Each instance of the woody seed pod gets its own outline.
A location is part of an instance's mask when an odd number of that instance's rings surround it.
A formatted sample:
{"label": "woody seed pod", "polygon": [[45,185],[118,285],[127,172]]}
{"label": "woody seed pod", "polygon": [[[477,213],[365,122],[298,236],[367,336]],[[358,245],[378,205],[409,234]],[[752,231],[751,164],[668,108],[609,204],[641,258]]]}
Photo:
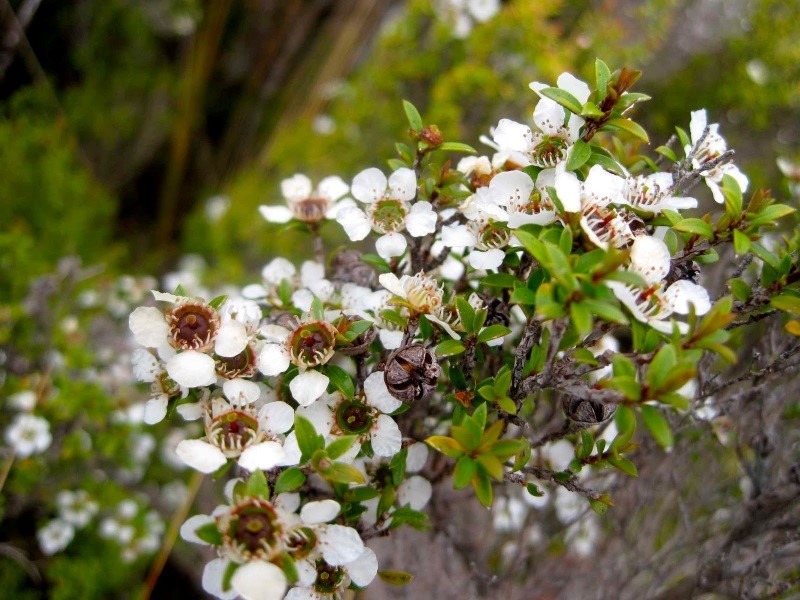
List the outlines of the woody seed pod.
{"label": "woody seed pod", "polygon": [[571,397],[572,398],[565,398],[562,403],[565,412],[568,418],[577,424],[584,425],[592,425],[604,422],[613,416],[616,410],[616,405],[603,403],[595,400]]}
{"label": "woody seed pod", "polygon": [[430,397],[436,388],[437,380],[441,373],[441,369],[433,353],[422,345],[414,344],[397,349],[389,355],[384,372],[384,380],[389,391],[395,398],[409,403]]}

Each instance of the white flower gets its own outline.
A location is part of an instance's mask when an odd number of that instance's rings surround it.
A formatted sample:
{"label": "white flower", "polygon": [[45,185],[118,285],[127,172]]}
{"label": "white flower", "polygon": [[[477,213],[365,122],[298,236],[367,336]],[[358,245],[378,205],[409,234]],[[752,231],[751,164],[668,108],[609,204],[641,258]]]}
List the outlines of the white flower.
{"label": "white flower", "polygon": [[23,411],[31,411],[35,407],[37,400],[36,393],[32,390],[22,390],[13,394],[8,397],[8,404],[16,410]]}
{"label": "white flower", "polygon": [[[709,169],[704,169],[704,165],[722,155],[727,151],[727,143],[718,132],[719,126],[716,122],[708,125],[707,116],[705,109],[691,112],[690,127],[691,145],[687,145],[684,150],[687,156],[691,156],[695,169],[699,169],[716,202],[721,204],[725,201],[720,185],[724,176],[728,174],[736,180],[742,192],[746,191],[749,183],[748,178],[733,164],[729,162],[718,165]],[[702,136],[708,126],[708,134],[704,137]]]}
{"label": "white flower", "polygon": [[623,193],[627,204],[638,209],[656,214],[666,209],[675,211],[693,208],[697,208],[697,200],[689,197],[675,197],[671,195],[673,180],[672,173],[660,172],[644,176],[628,177]]}
{"label": "white flower", "polygon": [[457,38],[462,39],[468,36],[472,30],[473,26],[473,21],[479,23],[485,23],[495,15],[500,9],[500,4],[499,0],[441,0],[440,5],[440,9],[446,18],[452,22],[453,26],[453,35]]}
{"label": "white flower", "polygon": [[438,309],[442,302],[442,289],[436,287],[436,281],[420,273],[413,275],[404,275],[399,278],[392,273],[384,273],[379,276],[379,282],[390,292],[403,300],[414,310],[420,313],[431,313]]}
{"label": "white flower", "polygon": [[6,441],[13,449],[17,456],[26,457],[44,452],[50,445],[52,441],[49,422],[43,418],[28,414],[18,414],[5,433]]}
{"label": "white flower", "polygon": [[347,206],[353,206],[353,201],[345,197],[349,190],[347,184],[337,176],[328,177],[321,180],[317,189],[312,189],[312,184],[309,178],[302,174],[297,174],[281,182],[281,191],[287,205],[283,206],[260,205],[259,210],[267,221],[275,223],[285,223],[294,218],[309,223],[317,223],[324,219],[333,219],[339,210]]}
{"label": "white flower", "polygon": [[61,519],[79,528],[86,526],[93,516],[97,513],[99,508],[97,502],[93,501],[85,490],[69,491],[71,490],[61,490],[56,497],[56,502]]}
{"label": "white flower", "polygon": [[435,232],[437,216],[429,202],[424,201],[408,204],[416,197],[417,189],[416,175],[411,169],[401,168],[393,172],[388,179],[378,168],[369,168],[356,175],[351,188],[352,194],[355,198],[366,205],[364,210],[354,206],[339,211],[336,218],[352,241],[359,241],[365,238],[371,230],[383,234],[376,242],[376,251],[385,259],[402,255],[407,246],[406,238],[400,233],[405,229],[413,237],[421,237]]}
{"label": "white flower", "polygon": [[62,519],[54,519],[36,533],[39,544],[44,554],[50,556],[62,550],[71,542],[74,537],[75,531],[72,524]]}
{"label": "white flower", "polygon": [[322,589],[317,589],[315,583],[318,579],[317,569],[310,566],[302,569],[298,568],[300,586],[290,589],[286,596],[286,600],[331,600],[339,597],[351,582],[361,588],[368,586],[377,574],[378,568],[378,562],[375,554],[369,547],[363,547],[362,552],[354,559],[339,566],[341,567],[332,570],[324,565],[320,565],[320,569],[327,573],[328,578],[333,577],[334,589],[330,590],[331,581],[326,581]]}

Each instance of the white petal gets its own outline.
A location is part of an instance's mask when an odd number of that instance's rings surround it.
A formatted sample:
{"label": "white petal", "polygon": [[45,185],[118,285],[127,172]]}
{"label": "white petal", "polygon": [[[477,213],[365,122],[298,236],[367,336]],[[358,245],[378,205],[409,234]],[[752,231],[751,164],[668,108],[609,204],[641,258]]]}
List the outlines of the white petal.
{"label": "white petal", "polygon": [[312,283],[325,277],[325,269],[324,265],[316,261],[307,260],[302,263],[300,272],[301,274],[301,282],[303,286],[310,287]]}
{"label": "white petal", "polygon": [[452,248],[474,247],[477,242],[475,234],[471,231],[467,225],[447,225],[442,227],[441,233],[443,245]]}
{"label": "white petal", "polygon": [[663,296],[670,308],[675,312],[679,314],[688,314],[689,310],[690,304],[694,305],[697,314],[702,315],[708,312],[711,307],[711,303],[707,290],[703,287],[686,280],[679,280],[671,285],[664,293]]}
{"label": "white petal", "polygon": [[223,392],[233,406],[238,407],[243,407],[255,403],[259,398],[261,394],[261,390],[257,383],[241,378],[226,381],[223,385]]}
{"label": "white petal", "polygon": [[137,343],[148,348],[156,348],[163,344],[168,338],[169,334],[169,328],[163,313],[158,308],[152,307],[138,307],[129,315],[129,327],[132,332]]}
{"label": "white petal", "polygon": [[385,349],[390,350],[399,348],[402,343],[404,332],[400,331],[393,331],[382,329],[379,332],[379,337],[381,342]]}
{"label": "white petal", "polygon": [[465,267],[461,261],[451,255],[445,259],[443,264],[439,268],[439,278],[451,281],[458,281],[464,273]]}
{"label": "white petal", "polygon": [[383,371],[375,371],[368,376],[364,382],[364,390],[368,404],[376,408],[383,413],[391,413],[400,408],[402,402],[390,394],[385,383]]}
{"label": "white petal", "polygon": [[[556,193],[565,211],[573,213],[581,211],[581,183],[573,173],[569,172],[564,172],[555,176],[555,185]],[[539,181],[537,178],[537,188]]]}
{"label": "white petal", "polygon": [[265,282],[269,284],[276,285],[280,284],[283,279],[292,279],[296,273],[296,267],[289,261],[282,257],[277,257],[269,262],[262,268],[261,275]]}
{"label": "white petal", "polygon": [[406,465],[406,473],[415,473],[420,471],[426,464],[429,454],[428,448],[426,444],[419,442],[410,445],[407,450]]}
{"label": "white petal", "polygon": [[329,565],[334,566],[340,566],[350,562],[358,558],[364,552],[364,544],[356,530],[352,528],[339,525],[328,525],[320,530],[319,539],[319,544],[322,556]]}
{"label": "white petal", "polygon": [[380,414],[373,425],[371,432],[371,444],[375,455],[382,457],[391,457],[398,453],[401,449],[402,439],[402,435],[394,419],[388,415]]}
{"label": "white petal", "polygon": [[490,183],[489,187],[496,202],[503,206],[510,206],[523,204],[527,203],[534,188],[534,183],[528,174],[523,171],[507,171],[496,175]]}
{"label": "white petal", "polygon": [[301,457],[301,453],[297,441],[295,432],[293,431],[286,436],[284,443],[284,450],[285,456],[280,466],[293,466],[298,465]]}
{"label": "white petal", "polygon": [[330,408],[326,402],[315,402],[310,405],[298,407],[296,414],[305,418],[311,422],[317,433],[326,437],[330,435],[333,422],[333,415]]}
{"label": "white petal", "polygon": [[630,255],[631,269],[642,276],[649,285],[653,285],[661,281],[668,274],[671,267],[671,258],[669,250],[663,241],[651,236],[644,235],[637,237],[632,246]]}
{"label": "white petal", "polygon": [[158,359],[145,349],[141,348],[137,348],[133,353],[131,361],[133,374],[138,381],[150,383],[154,381],[160,372],[160,368]]}
{"label": "white petal", "polygon": [[491,249],[487,251],[471,251],[468,257],[468,261],[473,268],[478,269],[495,270],[499,268],[505,257],[505,252],[500,249]]}
{"label": "white petal", "polygon": [[542,98],[537,104],[534,110],[533,117],[534,122],[543,133],[548,136],[557,136],[563,127],[566,116],[564,107],[549,98]]}
{"label": "white petal", "polygon": [[155,290],[151,290],[152,294],[156,301],[161,301],[175,304],[181,297],[170,293],[166,293]]}
{"label": "white petal", "polygon": [[396,502],[400,506],[410,505],[413,510],[420,510],[426,506],[431,497],[432,491],[431,483],[423,477],[418,475],[414,475],[401,483],[397,490]]}
{"label": "white petal", "polygon": [[295,201],[308,198],[312,192],[312,184],[309,178],[303,174],[295,174],[293,177],[282,180],[281,185],[281,191],[284,198],[289,201]]}
{"label": "white petal", "polygon": [[588,85],[584,82],[567,72],[563,72],[557,79],[557,86],[573,95],[581,104],[585,104],[591,94],[591,91]]}
{"label": "white petal", "polygon": [[259,469],[267,471],[282,463],[285,458],[283,447],[280,443],[272,441],[266,441],[246,448],[241,454],[238,460],[238,464],[243,468],[251,472]]}
{"label": "white petal", "polygon": [[362,202],[367,203],[372,203],[383,197],[386,191],[387,180],[384,174],[378,169],[373,167],[363,170],[354,177],[351,187],[351,193],[353,197]]}
{"label": "white petal", "polygon": [[209,515],[200,514],[191,517],[180,527],[180,534],[183,539],[189,542],[204,545],[209,545],[208,543],[197,536],[196,531],[203,526],[211,523],[215,523],[216,519]]}
{"label": "white petal", "polygon": [[713,199],[719,204],[724,204],[725,200],[724,195],[718,183],[709,178],[705,178],[705,181],[710,190],[711,190]]}
{"label": "white petal", "polygon": [[396,232],[383,235],[377,239],[375,245],[377,253],[386,260],[402,255],[405,251],[407,246],[407,242],[404,236]]}
{"label": "white petal", "polygon": [[336,200],[346,195],[349,191],[349,187],[339,176],[330,176],[321,180],[318,186],[318,191],[321,196],[332,201]]}
{"label": "white petal", "polygon": [[185,421],[192,421],[200,419],[204,416],[204,410],[203,405],[199,402],[192,403],[188,403],[179,405],[176,407],[176,411]]}
{"label": "white petal", "polygon": [[273,503],[275,507],[288,513],[295,513],[300,505],[300,495],[297,493],[284,492],[277,495],[275,498]]}
{"label": "white petal", "polygon": [[282,570],[274,564],[260,561],[251,561],[237,568],[231,579],[231,587],[245,600],[282,600],[287,588],[287,582],[286,577]]}
{"label": "white petal", "polygon": [[170,378],[180,386],[189,388],[207,386],[216,382],[215,362],[210,356],[194,350],[189,350],[177,354],[166,362],[166,370]]}
{"label": "white petal", "polygon": [[366,213],[357,207],[345,207],[337,212],[336,217],[336,221],[340,224],[351,241],[360,241],[367,237],[371,229],[371,223]]}
{"label": "white petal", "polygon": [[521,152],[529,152],[533,146],[533,135],[529,126],[508,119],[501,119],[497,126],[492,132],[492,136],[494,140],[501,149]]}
{"label": "white petal", "polygon": [[329,378],[318,371],[310,370],[296,376],[291,382],[289,387],[293,398],[302,406],[306,406],[317,400],[326,390],[329,382]]}
{"label": "white petal", "polygon": [[143,419],[146,424],[150,425],[158,423],[164,419],[166,415],[168,403],[168,397],[164,394],[159,394],[159,395],[147,401],[144,408],[144,415]]}
{"label": "white petal", "polygon": [[295,307],[304,312],[309,312],[313,303],[315,295],[309,290],[304,288],[294,292],[291,297],[292,303]]}
{"label": "white petal", "polygon": [[202,440],[182,440],[176,447],[175,451],[178,457],[187,465],[203,473],[213,473],[221,467],[228,461],[220,450],[214,446]]}
{"label": "white petal", "polygon": [[288,207],[284,206],[260,205],[259,207],[259,211],[266,221],[273,223],[286,223],[292,219],[293,215],[291,211]]}
{"label": "white petal", "polygon": [[420,237],[434,233],[436,229],[437,215],[432,209],[431,203],[426,201],[420,201],[413,205],[410,212],[407,216],[405,221],[408,232],[414,237]]}
{"label": "white petal", "polygon": [[226,320],[220,327],[215,339],[214,348],[214,352],[221,357],[233,357],[243,352],[248,343],[247,329],[244,323],[236,320]]}
{"label": "white petal", "polygon": [[235,590],[230,590],[226,592],[222,590],[222,581],[230,561],[223,558],[218,558],[207,563],[203,571],[202,578],[202,586],[205,591],[219,599],[224,600],[234,600],[238,595]]}
{"label": "white petal", "polygon": [[415,172],[408,168],[400,168],[392,173],[389,178],[388,183],[392,198],[407,201],[411,200],[416,196],[417,190],[417,182]]}
{"label": "white petal", "polygon": [[618,176],[608,172],[599,165],[595,165],[591,168],[584,184],[584,200],[586,204],[604,206],[610,203],[625,203],[623,192],[625,185],[625,180]]}
{"label": "white petal", "polygon": [[379,276],[379,283],[391,293],[402,298],[406,298],[406,291],[399,279],[394,273],[384,273]]}
{"label": "white petal", "polygon": [[[324,600],[324,597],[322,596],[312,588],[308,587],[293,587],[288,592],[284,600]],[[316,577],[316,570],[312,570],[313,574],[313,578],[308,582],[303,581],[302,574],[298,568],[298,575],[300,575],[300,583],[310,585],[313,583]]]}
{"label": "white petal", "polygon": [[308,502],[302,508],[300,514],[301,518],[305,524],[311,524],[326,523],[331,521],[338,515],[341,508],[339,503],[330,499],[320,501]]}
{"label": "white petal", "polygon": [[707,125],[707,117],[705,109],[694,111],[691,112],[690,125],[690,133],[692,144],[696,145]]}
{"label": "white petal", "polygon": [[259,412],[259,419],[260,425],[268,435],[282,434],[290,430],[293,425],[295,416],[294,410],[288,403],[281,401],[275,401],[264,405]]}
{"label": "white petal", "polygon": [[273,376],[284,372],[288,369],[290,362],[290,357],[285,345],[268,343],[264,346],[259,354],[257,361],[257,366],[260,372],[267,376]]}
{"label": "white petal", "polygon": [[370,548],[365,547],[361,555],[355,560],[346,564],[345,567],[353,583],[359,587],[363,588],[370,584],[377,574],[378,568],[378,562],[375,554]]}

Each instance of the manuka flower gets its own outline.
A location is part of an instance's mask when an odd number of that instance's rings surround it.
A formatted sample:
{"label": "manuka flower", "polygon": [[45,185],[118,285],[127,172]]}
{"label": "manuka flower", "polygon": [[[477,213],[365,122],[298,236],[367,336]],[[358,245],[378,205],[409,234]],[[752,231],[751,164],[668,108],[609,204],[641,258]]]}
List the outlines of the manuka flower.
{"label": "manuka flower", "polygon": [[354,205],[353,201],[345,197],[350,189],[347,185],[339,176],[327,177],[320,181],[317,189],[313,189],[312,182],[306,175],[298,174],[281,182],[281,191],[287,206],[278,206],[262,205],[258,208],[262,215],[268,222],[277,223],[286,223],[293,218],[311,224],[316,224],[325,219],[334,219],[341,208]]}

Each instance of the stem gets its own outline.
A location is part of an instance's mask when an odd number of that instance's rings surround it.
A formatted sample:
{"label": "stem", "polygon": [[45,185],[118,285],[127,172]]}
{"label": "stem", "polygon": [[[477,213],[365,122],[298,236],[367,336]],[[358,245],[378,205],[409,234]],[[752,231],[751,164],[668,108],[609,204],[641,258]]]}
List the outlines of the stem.
{"label": "stem", "polygon": [[2,491],[5,483],[12,467],[15,459],[15,454],[12,449],[7,449],[8,455],[0,469],[0,494]]}
{"label": "stem", "polygon": [[174,512],[167,531],[165,535],[159,552],[149,572],[144,589],[139,597],[139,600],[148,600],[153,592],[159,577],[168,559],[177,538],[181,526],[186,519],[188,513],[198,493],[204,478],[204,474],[200,472],[195,472],[190,481],[185,500],[179,508]]}

